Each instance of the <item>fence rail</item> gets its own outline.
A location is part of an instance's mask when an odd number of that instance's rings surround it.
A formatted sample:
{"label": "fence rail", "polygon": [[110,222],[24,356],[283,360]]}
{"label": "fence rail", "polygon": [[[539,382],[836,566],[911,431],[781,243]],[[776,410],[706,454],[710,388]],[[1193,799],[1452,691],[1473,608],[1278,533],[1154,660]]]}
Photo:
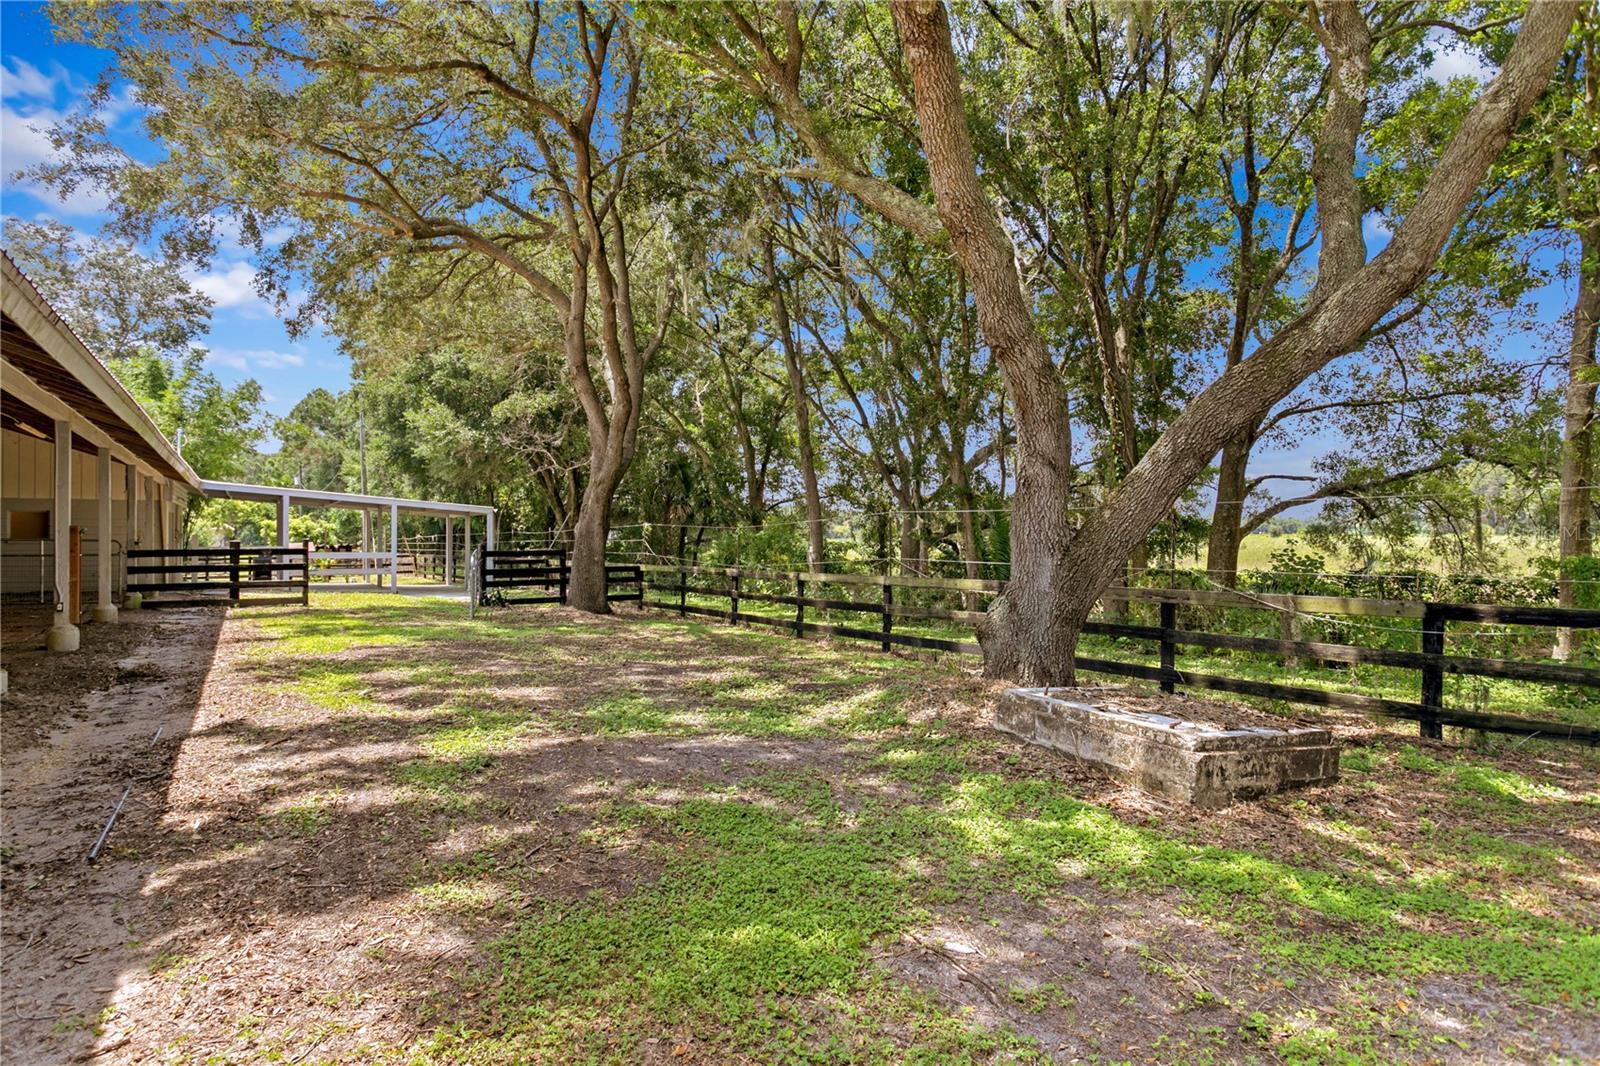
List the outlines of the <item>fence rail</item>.
{"label": "fence rail", "polygon": [[419,572],[411,554],[385,551],[356,551],[312,550],[309,557],[312,564],[310,576],[312,580],[331,580],[336,577],[347,579],[354,577],[363,579],[377,578],[380,585],[385,578],[396,576],[409,577]]}
{"label": "fence rail", "polygon": [[292,547],[243,547],[235,540],[223,548],[129,549],[126,553],[126,591],[141,593],[145,606],[159,606],[224,603],[239,606],[259,606],[296,603],[303,606],[309,604],[310,543]]}
{"label": "fence rail", "polygon": [[[1109,590],[1108,598],[1157,604],[1158,626],[1101,621],[1086,622],[1084,633],[1152,641],[1158,645],[1160,666],[1080,656],[1074,661],[1079,669],[1156,682],[1167,693],[1181,686],[1330,707],[1419,722],[1422,736],[1439,738],[1445,725],[1518,735],[1537,735],[1600,744],[1600,728],[1445,707],[1443,678],[1449,674],[1600,688],[1600,668],[1445,654],[1445,633],[1449,622],[1495,623],[1524,626],[1600,629],[1600,611],[1554,608],[1232,592],[1128,587]],[[895,620],[946,621],[972,626],[983,612],[895,604],[895,589],[997,594],[1003,582],[978,579],[945,579],[900,575],[827,574],[749,569],[639,564],[650,591],[677,595],[675,600],[641,600],[647,605],[726,621],[766,626],[798,636],[813,634],[876,642],[884,652],[896,646],[981,655],[977,642],[894,632]],[[1418,700],[1412,701],[1186,671],[1176,665],[1181,647],[1242,650],[1277,655],[1287,664],[1303,660],[1347,664],[1374,664],[1418,671]],[[1184,605],[1277,611],[1287,617],[1330,615],[1418,620],[1421,651],[1409,651],[1294,639],[1274,639],[1178,628],[1177,608]],[[877,628],[806,622],[805,608],[878,615]],[[876,598],[838,599],[806,593],[820,585],[880,589]],[[740,612],[741,601],[794,606],[793,620]],[[791,584],[794,594],[745,589],[746,580]],[[728,598],[728,611],[688,603],[691,594]],[[691,587],[690,577],[716,579],[721,586]]]}

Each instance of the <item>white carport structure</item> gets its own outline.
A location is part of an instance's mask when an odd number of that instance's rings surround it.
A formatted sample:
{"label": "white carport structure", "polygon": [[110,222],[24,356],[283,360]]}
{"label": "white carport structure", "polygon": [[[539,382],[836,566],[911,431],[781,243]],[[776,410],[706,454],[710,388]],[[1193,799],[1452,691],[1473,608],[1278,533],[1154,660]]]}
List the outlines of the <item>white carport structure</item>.
{"label": "white carport structure", "polygon": [[85,571],[93,570],[96,595],[92,616],[97,623],[117,620],[113,582],[118,570],[113,548],[178,546],[187,499],[200,490],[200,480],[131,395],[67,325],[8,256],[0,255],[0,304],[4,304],[0,344],[0,492],[4,523],[0,589],[7,597],[38,596],[55,606],[47,643],[53,651],[76,651],[80,635],[68,608],[71,573],[70,532],[75,526],[87,546],[92,534],[93,552],[84,551]]}
{"label": "white carport structure", "polygon": [[[444,548],[446,584],[450,584],[455,565],[453,524],[456,519],[463,521],[465,554],[470,557],[473,545],[473,519],[482,518],[484,543],[490,550],[496,546],[496,509],[492,506],[212,481],[201,481],[199,486],[207,497],[269,503],[275,505],[278,546],[288,547],[290,507],[319,509],[330,508],[357,510],[362,514],[364,539],[361,551],[312,551],[311,560],[361,564],[355,568],[341,569],[338,573],[378,577],[380,585],[386,574],[392,590],[399,591],[401,548],[398,517],[403,513],[422,514],[445,520]],[[374,525],[381,528],[386,517],[388,533],[384,550],[375,550],[371,537]]]}

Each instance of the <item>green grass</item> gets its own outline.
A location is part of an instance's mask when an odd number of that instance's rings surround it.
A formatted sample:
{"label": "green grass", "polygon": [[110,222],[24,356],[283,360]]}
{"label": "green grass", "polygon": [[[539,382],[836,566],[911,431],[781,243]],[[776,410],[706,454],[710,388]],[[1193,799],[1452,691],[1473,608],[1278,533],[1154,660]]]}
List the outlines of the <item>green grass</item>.
{"label": "green grass", "polygon": [[680,733],[687,731],[687,727],[679,724],[673,709],[659,705],[648,697],[631,691],[606,695],[591,702],[588,706],[586,713],[594,731],[603,736]]}
{"label": "green grass", "polygon": [[[1555,545],[1538,543],[1522,537],[1509,537],[1491,532],[1486,538],[1486,548],[1500,560],[1495,571],[1508,576],[1532,573],[1531,562],[1535,557],[1554,555]],[[1313,546],[1300,534],[1271,535],[1253,532],[1242,539],[1240,547],[1239,568],[1249,570],[1266,570],[1272,567],[1272,555],[1287,548],[1303,553],[1325,554]],[[1327,557],[1330,571],[1350,571],[1363,565],[1362,560],[1335,553]],[[1205,563],[1203,548],[1194,555],[1177,559],[1180,566],[1203,567]],[[1427,538],[1418,536],[1412,545],[1425,556],[1433,554]]]}
{"label": "green grass", "polygon": [[[1253,971],[1282,989],[1313,980],[1324,986],[1315,1007],[1238,985],[1220,991],[1237,1020],[1224,1030],[1173,1028],[1153,1052],[1160,1061],[1210,1062],[1236,1052],[1295,1062],[1381,1062],[1430,1054],[1413,1017],[1392,1004],[1422,982],[1445,977],[1519,1005],[1571,1012],[1576,1026],[1600,1019],[1600,928],[1585,907],[1597,885],[1578,841],[1600,812],[1600,762],[1574,749],[1550,749],[1563,774],[1544,776],[1538,761],[1403,742],[1379,730],[1341,755],[1346,786],[1268,802],[1275,831],[1257,840],[1227,833],[1228,822],[1097,804],[1066,782],[1028,773],[1009,739],[929,715],[920,697],[959,683],[945,663],[653,615],[591,623],[532,608],[468,620],[456,604],[341,595],[318,598],[318,609],[254,615],[264,648],[250,659],[321,715],[397,718],[415,753],[382,772],[442,821],[426,831],[470,840],[453,858],[420,857],[410,901],[423,914],[492,925],[460,992],[430,998],[434,1035],[405,1053],[414,1061],[508,1063],[543,1059],[622,1061],[665,1054],[647,1041],[693,1032],[699,1057],[764,1061],[1024,1061],[1052,1054],[1012,1028],[989,1028],[874,962],[887,947],[954,912],[981,922],[1038,910],[1076,922],[1088,884],[1097,906],[1160,912],[1253,959]],[[488,820],[522,784],[508,770],[538,736],[628,743],[623,767],[654,766],[656,776],[621,784],[599,769],[521,807],[516,819],[566,818],[576,830],[555,868],[590,872],[597,855],[628,856],[630,876],[618,884],[584,872],[591,893],[556,893],[518,857],[551,845],[546,830]],[[1057,974],[1001,990],[1023,1016],[1071,1013],[1089,975]],[[326,795],[284,806],[282,824],[331,847],[339,824]],[[571,680],[532,703],[505,698],[497,685],[558,674]],[[680,750],[723,753],[692,772],[670,772]],[[1478,1055],[1503,1054],[1469,1030],[1459,1037]],[[1185,990],[1195,1008],[1215,1005],[1216,993]],[[1182,984],[1183,972],[1155,959],[1150,965]],[[479,649],[482,669],[460,650]]]}
{"label": "green grass", "polygon": [[[1419,979],[1432,974],[1473,974],[1516,988],[1532,1002],[1600,1007],[1600,939],[1592,928],[1532,914],[1445,883],[1386,883],[1374,875],[1332,874],[1240,850],[1198,845],[1122,821],[1110,812],[1076,800],[1052,783],[969,773],[938,791],[939,803],[926,807],[875,806],[858,818],[842,821],[827,781],[808,775],[780,774],[748,779],[744,786],[780,802],[780,810],[734,798],[694,798],[670,806],[620,808],[617,819],[659,827],[668,864],[658,882],[617,901],[598,896],[573,906],[552,906],[490,945],[492,963],[478,979],[494,993],[492,1038],[475,1026],[445,1033],[430,1050],[441,1058],[508,1062],[583,1046],[627,1058],[659,1027],[686,1026],[757,1057],[818,1056],[812,1033],[796,1046],[795,1000],[868,996],[879,980],[866,964],[871,943],[918,925],[930,906],[1010,892],[1049,901],[1067,871],[1126,897],[1176,890],[1188,914],[1246,940],[1263,956],[1310,972]],[[1347,1049],[1337,1029],[1300,1034],[1280,1051],[1302,1061],[1339,1060]]]}

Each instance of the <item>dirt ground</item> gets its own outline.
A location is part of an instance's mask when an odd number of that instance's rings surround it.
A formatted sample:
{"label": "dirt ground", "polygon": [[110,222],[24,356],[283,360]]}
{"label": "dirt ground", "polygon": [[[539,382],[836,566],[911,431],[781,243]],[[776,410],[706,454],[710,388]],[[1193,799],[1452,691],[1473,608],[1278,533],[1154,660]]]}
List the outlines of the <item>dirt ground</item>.
{"label": "dirt ground", "polygon": [[[126,847],[131,835],[151,832],[163,812],[171,762],[190,729],[224,616],[218,609],[125,613],[117,625],[85,625],[78,654],[56,655],[42,649],[49,615],[44,609],[7,606],[3,638],[10,686],[0,718],[4,755],[0,783],[0,849],[4,918],[0,931],[6,978],[0,996],[0,1049],[9,1063],[68,1061],[94,1046],[96,1018],[119,983],[139,937],[140,894],[155,866]],[[124,791],[128,792],[110,838],[94,866],[85,858]]]}
{"label": "dirt ground", "polygon": [[[855,655],[837,669],[818,651],[784,692],[750,698],[735,729],[706,718],[709,693],[740,671],[760,681],[778,646],[723,627],[662,627],[541,608],[504,612],[505,625],[478,639],[446,621],[369,623],[357,609],[251,614],[210,608],[129,614],[118,627],[87,627],[79,656],[6,650],[13,692],[4,702],[4,988],[0,1048],[7,1062],[360,1062],[470,1058],[462,1033],[496,1033],[508,1025],[497,940],[526,922],[573,912],[596,898],[620,906],[660,881],[682,839],[620,810],[627,804],[670,805],[684,798],[821,788],[846,821],[869,810],[922,803],[915,778],[884,775],[884,751],[841,730],[796,728],[803,696],[861,691],[882,671],[911,693],[901,726],[959,743],[968,774],[1047,779],[1130,826],[1340,871],[1380,860],[1333,844],[1312,815],[1337,810],[1338,823],[1414,826],[1442,816],[1438,788],[1374,789],[1354,775],[1327,789],[1203,814],[1147,795],[1060,756],[1000,739],[986,725],[995,686],[949,665]],[[1590,1011],[1536,1003],[1470,974],[1352,980],[1265,960],[1243,940],[1200,920],[1176,890],[1128,893],[1067,870],[1051,892],[943,898],[869,947],[864,982],[929,999],[928,1008],[897,1005],[871,1035],[909,1054],[928,1015],[1019,1036],[1056,1061],[1324,1061],[1291,1054],[1297,1034],[1270,1036],[1265,1018],[1329,1018],[1373,1028],[1374,1061],[1600,1061],[1600,1027]],[[1539,905],[1593,928],[1600,832],[1579,822],[1524,820],[1514,829],[1520,846],[1557,848],[1590,870],[1562,873],[1572,892]],[[647,1035],[619,1034],[576,1056],[658,1062],[757,1060],[685,1021]],[[1506,752],[1500,765],[1592,790],[1593,766],[1540,749]],[[1387,759],[1402,742],[1354,720],[1334,721],[1344,739]],[[101,862],[83,860],[119,794],[133,786]],[[1190,701],[1189,716],[1283,723],[1281,716]],[[795,1009],[845,1017],[863,1008],[822,995]],[[1084,694],[1133,704],[1156,698],[1105,686]],[[531,1054],[492,1061],[566,1060],[568,1054]],[[1001,1044],[976,1057],[1008,1058]]]}

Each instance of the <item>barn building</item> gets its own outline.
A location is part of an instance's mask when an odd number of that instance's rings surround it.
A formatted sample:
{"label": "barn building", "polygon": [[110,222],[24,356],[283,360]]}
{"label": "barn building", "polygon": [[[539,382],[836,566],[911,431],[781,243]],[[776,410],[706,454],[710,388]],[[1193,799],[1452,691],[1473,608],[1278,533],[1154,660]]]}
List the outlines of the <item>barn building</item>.
{"label": "barn building", "polygon": [[8,601],[33,598],[55,607],[47,642],[51,650],[74,650],[78,643],[77,620],[70,615],[73,529],[81,542],[81,600],[95,622],[115,622],[122,552],[131,547],[177,547],[190,496],[202,492],[200,479],[121,383],[85,345],[9,257],[0,252],[0,302],[3,306],[3,331],[0,335],[0,535],[3,539],[0,590]]}

